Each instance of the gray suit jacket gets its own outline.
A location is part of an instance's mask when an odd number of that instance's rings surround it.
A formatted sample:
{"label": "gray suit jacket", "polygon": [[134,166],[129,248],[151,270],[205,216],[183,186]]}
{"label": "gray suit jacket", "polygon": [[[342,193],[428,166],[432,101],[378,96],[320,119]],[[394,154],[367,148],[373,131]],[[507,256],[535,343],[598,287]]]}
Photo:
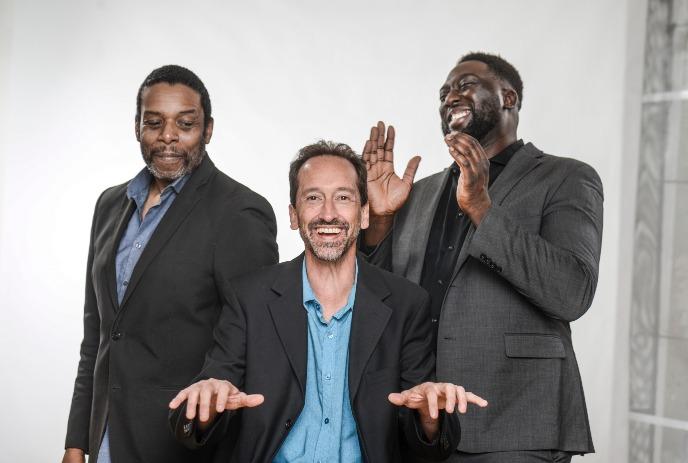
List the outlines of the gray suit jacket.
{"label": "gray suit jacket", "polygon": [[[486,409],[471,408],[462,421],[463,435],[459,449],[468,452],[483,452],[536,449],[554,449],[583,453],[594,452],[580,375],[572,345],[569,323],[583,315],[591,304],[597,283],[602,231],[602,184],[594,169],[580,161],[547,155],[528,143],[517,152],[490,188],[492,206],[478,228],[471,226],[462,248],[442,307],[437,340],[437,380],[461,384],[490,401]],[[393,230],[369,257],[371,261],[419,284],[430,228],[449,169],[416,182],[408,201],[397,214]]]}

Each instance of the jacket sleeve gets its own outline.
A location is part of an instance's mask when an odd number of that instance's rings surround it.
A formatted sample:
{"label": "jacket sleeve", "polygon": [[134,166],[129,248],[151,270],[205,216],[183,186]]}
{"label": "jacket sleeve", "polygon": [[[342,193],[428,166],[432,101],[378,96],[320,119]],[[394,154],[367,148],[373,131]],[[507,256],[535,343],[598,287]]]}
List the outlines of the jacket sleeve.
{"label": "jacket sleeve", "polygon": [[567,175],[551,196],[542,213],[540,233],[536,234],[524,229],[516,220],[512,220],[504,208],[493,204],[468,243],[470,255],[481,261],[508,281],[535,306],[551,317],[571,322],[583,315],[591,305],[597,284],[602,234],[603,210],[603,194],[601,181],[594,169],[585,164],[581,164]]}
{"label": "jacket sleeve", "polygon": [[86,273],[85,296],[83,324],[83,337],[80,349],[80,357],[74,387],[66,435],[65,448],[79,448],[89,454],[89,429],[93,391],[93,377],[100,337],[100,318],[92,278],[92,270],[94,255],[94,238],[97,225],[96,224],[101,195],[96,204],[92,221]]}
{"label": "jacket sleeve", "polygon": [[[225,302],[218,322],[213,332],[214,344],[206,355],[204,366],[201,372],[191,383],[210,378],[229,381],[239,389],[243,389],[246,358],[246,316],[239,301],[231,289],[226,292]],[[203,432],[198,431],[196,420],[188,420],[185,416],[186,404],[169,412],[169,425],[172,433],[178,441],[188,448],[195,449],[223,439],[230,429],[230,423],[238,413],[234,412],[225,412],[218,415],[210,427]]]}
{"label": "jacket sleeve", "polygon": [[216,237],[216,246],[214,254],[214,267],[216,283],[222,290],[227,287],[228,281],[237,276],[278,262],[278,249],[276,241],[277,226],[273,210],[269,203],[262,197],[250,191],[233,200],[241,205],[236,211],[226,215],[219,230],[220,235]]}
{"label": "jacket sleeve", "polygon": [[[435,358],[432,344],[433,339],[429,313],[430,301],[429,296],[423,291],[424,296],[410,322],[406,331],[401,358],[401,384],[404,391],[426,381],[435,381]],[[434,441],[428,441],[421,426],[418,413],[402,406],[399,410],[399,420],[401,437],[410,451],[420,457],[434,461],[439,461],[448,458],[457,447],[461,436],[460,426],[457,413],[449,414],[440,410],[440,431]]]}
{"label": "jacket sleeve", "polygon": [[362,236],[359,239],[358,248],[365,260],[371,264],[388,271],[392,272],[392,246],[393,232],[394,228],[392,228],[382,241],[376,246],[366,246],[363,242]]}

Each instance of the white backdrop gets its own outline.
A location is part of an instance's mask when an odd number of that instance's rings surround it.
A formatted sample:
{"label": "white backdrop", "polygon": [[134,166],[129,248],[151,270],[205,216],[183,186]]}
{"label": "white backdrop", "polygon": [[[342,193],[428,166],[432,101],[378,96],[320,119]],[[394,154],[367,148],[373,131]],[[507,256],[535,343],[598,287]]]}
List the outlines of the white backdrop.
{"label": "white backdrop", "polygon": [[592,309],[572,326],[597,449],[585,462],[621,461],[626,455],[612,457],[613,440],[621,430],[611,427],[625,379],[614,377],[616,338],[627,334],[615,328],[619,313],[619,241],[625,236],[619,225],[631,212],[621,196],[627,66],[627,4],[625,0],[417,1],[295,1],[211,2],[82,0],[84,1],[0,1],[0,358],[2,362],[0,452],[2,461],[50,462],[60,458],[81,339],[84,273],[92,208],[98,195],[105,187],[127,181],[143,166],[133,131],[136,91],[143,78],[157,66],[173,63],[189,67],[204,80],[212,98],[215,133],[207,150],[220,169],[267,197],[278,217],[280,256],[283,261],[299,253],[301,241],[288,227],[287,165],[299,147],[321,138],[347,142],[359,151],[371,125],[380,118],[397,126],[397,165],[401,168],[414,153],[423,155],[418,179],[445,167],[450,161],[442,140],[438,111],[438,90],[458,56],[472,50],[499,52],[520,70],[525,84],[520,136],[550,153],[577,157],[598,169],[605,186],[605,232],[598,290]]}

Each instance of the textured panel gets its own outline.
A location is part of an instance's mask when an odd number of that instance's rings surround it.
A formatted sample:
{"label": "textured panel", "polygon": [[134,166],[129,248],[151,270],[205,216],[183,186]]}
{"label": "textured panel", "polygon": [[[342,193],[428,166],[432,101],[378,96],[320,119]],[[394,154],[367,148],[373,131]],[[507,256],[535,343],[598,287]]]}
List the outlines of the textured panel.
{"label": "textured panel", "polygon": [[671,36],[669,30],[669,23],[671,8],[671,0],[649,0],[648,7],[645,58],[644,93],[648,94],[668,91],[671,87],[670,82],[671,70]]}
{"label": "textured panel", "polygon": [[662,428],[662,438],[660,454],[661,463],[684,463],[688,462],[688,431],[668,428]]}
{"label": "textured panel", "polygon": [[[665,184],[664,203],[664,248],[663,257],[669,261],[663,263],[662,290],[669,292],[663,299],[661,320],[660,327],[660,335],[677,338],[688,339],[688,182],[684,183],[669,183]],[[688,362],[684,366],[688,370]]]}
{"label": "textured panel", "polygon": [[660,338],[661,350],[660,348],[662,368],[659,369],[664,377],[659,379],[660,391],[662,403],[663,416],[667,418],[684,421],[688,424],[688,401],[686,397],[688,392],[688,340],[669,338]]}
{"label": "textured panel", "polygon": [[649,335],[638,334],[631,337],[630,342],[629,389],[630,387],[629,402],[630,410],[634,412],[653,414],[655,413],[656,385],[658,364],[657,363],[658,341],[658,337]]}
{"label": "textured panel", "polygon": [[653,447],[654,434],[652,425],[631,420],[629,424],[629,463],[652,463]]}

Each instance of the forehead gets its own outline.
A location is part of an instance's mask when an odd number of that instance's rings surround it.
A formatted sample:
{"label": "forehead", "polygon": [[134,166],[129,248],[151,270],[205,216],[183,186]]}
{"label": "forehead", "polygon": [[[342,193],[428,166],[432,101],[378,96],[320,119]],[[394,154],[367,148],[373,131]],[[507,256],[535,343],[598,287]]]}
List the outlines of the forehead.
{"label": "forehead", "polygon": [[356,171],[352,163],[345,159],[340,157],[329,155],[322,155],[311,158],[303,164],[298,174],[299,184],[299,189],[326,188],[356,188],[358,178]]}
{"label": "forehead", "polygon": [[200,96],[195,90],[183,84],[157,83],[149,87],[143,89],[141,103],[143,111],[162,111],[163,108],[176,108],[180,110],[191,109],[197,109],[202,111],[201,105]]}
{"label": "forehead", "polygon": [[446,84],[461,78],[466,75],[471,74],[484,78],[494,78],[487,64],[480,61],[466,61],[460,63],[451,70],[446,80]]}

